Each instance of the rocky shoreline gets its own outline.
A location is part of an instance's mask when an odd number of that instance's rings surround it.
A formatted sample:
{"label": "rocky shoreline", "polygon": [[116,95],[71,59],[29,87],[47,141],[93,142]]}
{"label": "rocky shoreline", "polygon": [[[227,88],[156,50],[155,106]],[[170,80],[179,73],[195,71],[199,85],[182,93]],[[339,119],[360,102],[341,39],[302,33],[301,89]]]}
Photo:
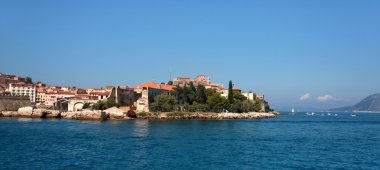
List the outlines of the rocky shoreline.
{"label": "rocky shoreline", "polygon": [[275,112],[265,113],[250,112],[252,113],[201,113],[179,112],[163,112],[159,113],[147,112],[135,114],[128,114],[115,107],[103,111],[99,110],[87,110],[71,112],[60,112],[57,110],[35,109],[32,107],[25,107],[17,109],[18,111],[0,111],[0,117],[11,117],[34,118],[52,118],[50,119],[59,118],[65,119],[84,120],[115,120],[136,119],[159,120],[169,120],[192,119],[214,120],[233,119],[255,119],[274,118],[279,114]]}
{"label": "rocky shoreline", "polygon": [[141,113],[137,115],[138,119],[150,119],[171,120],[192,119],[214,120],[233,119],[258,119],[273,118],[277,117],[278,113],[274,112],[266,113],[251,112],[249,113],[202,113],[182,112],[164,112],[162,113]]}

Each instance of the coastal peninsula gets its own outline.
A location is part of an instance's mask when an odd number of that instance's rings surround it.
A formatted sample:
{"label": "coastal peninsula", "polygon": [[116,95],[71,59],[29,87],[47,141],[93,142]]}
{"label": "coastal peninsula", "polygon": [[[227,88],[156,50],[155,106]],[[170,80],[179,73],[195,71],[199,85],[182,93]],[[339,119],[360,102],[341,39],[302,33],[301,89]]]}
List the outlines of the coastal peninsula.
{"label": "coastal peninsula", "polygon": [[108,86],[99,89],[93,88],[81,88],[66,86],[60,86],[48,85],[41,82],[34,83],[30,77],[24,78],[20,76],[10,75],[1,73],[0,76],[0,116],[5,117],[48,118],[59,118],[84,120],[133,119],[256,119],[276,117],[277,113],[272,110],[263,95],[255,93],[251,91],[247,92],[236,88],[230,80],[227,89],[222,84],[212,83],[210,77],[204,75],[200,75],[193,79],[186,77],[181,77],[175,78],[165,83],[148,82],[133,87],[125,86]]}

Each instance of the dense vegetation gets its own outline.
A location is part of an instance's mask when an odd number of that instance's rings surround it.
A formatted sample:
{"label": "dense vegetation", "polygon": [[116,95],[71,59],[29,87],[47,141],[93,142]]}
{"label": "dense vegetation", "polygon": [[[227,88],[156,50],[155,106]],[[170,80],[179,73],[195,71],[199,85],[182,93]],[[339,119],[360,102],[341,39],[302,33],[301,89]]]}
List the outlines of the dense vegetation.
{"label": "dense vegetation", "polygon": [[154,102],[150,106],[150,110],[156,112],[156,111],[167,112],[177,111],[198,112],[237,112],[235,113],[251,112],[255,111],[256,112],[262,111],[262,106],[263,104],[266,112],[271,110],[267,102],[262,100],[257,100],[253,102],[249,100],[243,95],[240,93],[232,91],[233,85],[231,80],[229,83],[228,99],[224,97],[213,89],[205,89],[204,85],[200,85],[196,88],[192,82],[187,86],[181,87],[177,86],[175,89],[175,95],[173,96],[166,94],[162,94],[155,97]]}

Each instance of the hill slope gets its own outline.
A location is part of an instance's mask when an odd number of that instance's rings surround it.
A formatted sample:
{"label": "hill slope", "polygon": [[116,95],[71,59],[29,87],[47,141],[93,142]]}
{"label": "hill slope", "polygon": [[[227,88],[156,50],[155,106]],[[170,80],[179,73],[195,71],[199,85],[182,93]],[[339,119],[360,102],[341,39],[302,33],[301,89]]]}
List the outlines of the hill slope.
{"label": "hill slope", "polygon": [[355,105],[354,106],[346,107],[331,109],[331,111],[380,111],[380,93],[378,94],[374,94],[367,97]]}

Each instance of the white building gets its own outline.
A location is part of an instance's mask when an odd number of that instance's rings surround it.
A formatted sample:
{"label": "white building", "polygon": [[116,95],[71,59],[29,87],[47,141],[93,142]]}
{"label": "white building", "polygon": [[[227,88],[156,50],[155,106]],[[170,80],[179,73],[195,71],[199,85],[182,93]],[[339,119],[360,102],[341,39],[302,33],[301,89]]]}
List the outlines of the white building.
{"label": "white building", "polygon": [[34,103],[36,100],[36,89],[35,85],[31,84],[9,84],[9,90],[12,95],[18,95],[25,96],[29,96],[31,102]]}
{"label": "white building", "polygon": [[243,94],[247,99],[251,101],[255,101],[255,97],[256,95],[254,93],[250,92],[242,92],[242,96]]}

